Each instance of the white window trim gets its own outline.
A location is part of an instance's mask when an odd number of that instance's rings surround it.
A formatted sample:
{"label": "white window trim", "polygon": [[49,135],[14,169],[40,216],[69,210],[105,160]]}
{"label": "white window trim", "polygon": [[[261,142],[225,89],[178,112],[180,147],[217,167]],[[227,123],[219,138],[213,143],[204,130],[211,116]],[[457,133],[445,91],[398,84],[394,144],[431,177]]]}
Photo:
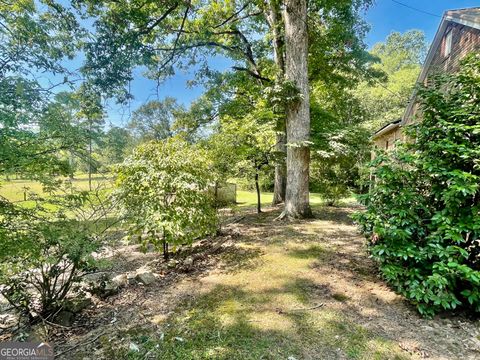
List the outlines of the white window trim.
{"label": "white window trim", "polygon": [[450,56],[452,49],[452,29],[450,29],[445,36],[445,42],[444,53],[444,57],[446,57]]}

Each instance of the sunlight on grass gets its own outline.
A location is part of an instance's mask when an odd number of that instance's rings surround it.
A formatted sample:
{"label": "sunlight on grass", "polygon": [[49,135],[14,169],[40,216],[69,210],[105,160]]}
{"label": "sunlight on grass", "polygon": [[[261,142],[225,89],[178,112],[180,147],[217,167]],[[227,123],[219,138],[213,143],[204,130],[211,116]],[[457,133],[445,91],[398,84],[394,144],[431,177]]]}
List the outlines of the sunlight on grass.
{"label": "sunlight on grass", "polygon": [[[36,181],[17,179],[11,179],[7,182],[5,178],[0,178],[0,195],[13,202],[24,202],[25,192],[28,200],[22,205],[27,206],[33,206],[33,202],[28,201],[29,193],[34,193],[41,196],[46,195],[43,190],[42,184]],[[237,190],[237,206],[241,208],[248,207],[255,207],[257,203],[257,194],[253,191]],[[88,174],[76,174],[72,184],[76,190],[88,190]],[[92,184],[93,188],[105,185],[109,187],[110,177],[107,175],[95,174],[92,179]],[[269,192],[261,192],[261,201],[262,207],[267,207],[272,205],[273,193]],[[323,205],[323,201],[320,195],[315,193],[310,193],[310,202],[313,207]],[[341,200],[340,205],[347,203],[356,203],[356,198],[352,197]]]}
{"label": "sunlight on grass", "polygon": [[[261,250],[248,257],[258,257],[259,261],[248,262],[249,267],[240,266],[241,270],[234,273],[222,272],[211,274],[202,280],[202,288],[200,292],[182,302],[168,318],[153,315],[153,321],[160,327],[157,332],[131,336],[130,340],[141,346],[140,354],[129,352],[127,348],[110,349],[117,358],[125,357],[139,360],[147,351],[162,359],[282,359],[293,357],[297,359],[408,359],[396,343],[384,338],[347,318],[343,312],[331,306],[315,307],[321,301],[314,291],[328,287],[316,271],[312,270],[312,263],[328,261],[329,250],[318,244],[318,238],[310,235],[329,225],[328,221],[317,220],[303,224],[304,230],[294,229],[290,226],[282,227],[290,235],[278,237],[278,241],[270,241],[263,238],[256,243]],[[349,299],[336,293],[333,299],[340,303]],[[158,332],[163,334],[162,339],[157,339]],[[227,257],[230,264],[236,258]],[[243,257],[239,257],[237,261],[244,261]],[[302,231],[308,235],[302,237]]]}
{"label": "sunlight on grass", "polygon": [[[252,207],[256,206],[257,202],[257,196],[255,192],[251,191],[237,190],[237,202],[240,207]],[[272,202],[273,198],[273,193],[269,192],[261,192],[261,202],[262,206],[270,206]],[[323,202],[319,194],[311,193],[310,196],[310,203],[313,205],[319,205],[323,203]]]}
{"label": "sunlight on grass", "polygon": [[[49,194],[44,192],[43,186],[40,182],[36,181],[20,179],[11,179],[8,181],[3,177],[0,181],[0,195],[13,202],[23,202],[22,206],[33,206],[33,202],[28,199],[30,193],[34,193],[39,196],[48,196]],[[89,190],[88,175],[86,174],[77,174],[72,181],[72,186],[78,190]],[[109,187],[110,177],[99,174],[97,174],[92,177],[92,188],[94,189],[100,186],[105,187],[103,186]],[[26,195],[28,201],[24,201]],[[66,180],[70,180],[67,178],[60,178]]]}

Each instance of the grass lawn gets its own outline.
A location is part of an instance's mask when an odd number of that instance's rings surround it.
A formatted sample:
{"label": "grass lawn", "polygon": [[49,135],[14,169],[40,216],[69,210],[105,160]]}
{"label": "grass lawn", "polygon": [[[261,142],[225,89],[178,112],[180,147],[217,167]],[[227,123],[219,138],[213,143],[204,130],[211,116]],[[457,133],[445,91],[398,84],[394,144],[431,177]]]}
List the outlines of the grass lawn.
{"label": "grass lawn", "polygon": [[[39,182],[28,180],[16,180],[12,179],[9,181],[0,178],[0,195],[13,202],[23,202],[25,191],[27,194],[27,200],[30,192],[39,195],[45,195],[42,186]],[[257,197],[255,192],[251,191],[237,190],[237,204],[239,208],[255,207],[257,202]],[[79,190],[88,190],[88,174],[77,174],[73,180],[72,185]],[[106,175],[94,175],[92,179],[92,184],[93,188],[106,183],[109,187],[110,176]],[[270,206],[273,198],[273,193],[269,192],[261,192],[261,199],[262,207],[266,207]],[[310,202],[312,206],[321,205],[323,202],[319,194],[311,193],[310,196]],[[342,203],[350,203],[355,202],[354,197],[342,200]]]}
{"label": "grass lawn", "polygon": [[[249,191],[237,190],[237,205],[240,207],[255,207],[257,203],[257,196],[255,192]],[[266,207],[271,205],[273,197],[273,193],[269,192],[261,192],[261,201],[262,207]],[[323,201],[321,197],[318,193],[310,193],[310,203],[313,207],[315,206],[322,205]],[[343,199],[340,202],[341,205],[355,203],[356,201],[355,197],[351,195],[351,197]]]}
{"label": "grass lawn", "polygon": [[[233,225],[238,236],[226,247],[231,251],[217,253],[218,269],[197,277],[180,279],[169,288],[150,286],[141,295],[141,305],[117,309],[125,319],[117,319],[117,328],[99,341],[106,359],[157,359],[188,360],[213,359],[234,360],[281,359],[285,360],[388,359],[396,360],[416,358],[400,348],[396,339],[396,320],[381,316],[395,294],[388,292],[372,297],[370,291],[378,292],[382,288],[372,271],[372,264],[362,252],[363,238],[357,235],[345,208],[323,208],[316,206],[315,211],[321,218],[299,222],[272,221],[280,212],[268,210],[260,215],[250,213],[240,224]],[[254,195],[243,192],[239,195],[247,202]],[[382,326],[392,330],[389,334],[379,330]],[[120,305],[124,299],[117,299]]]}
{"label": "grass lawn", "polygon": [[[13,202],[24,202],[25,192],[27,197],[27,203],[24,205],[28,206],[29,193],[34,193],[40,196],[47,195],[43,190],[42,184],[36,181],[19,179],[17,180],[11,178],[9,182],[4,178],[0,178],[0,195]],[[79,190],[89,190],[88,175],[86,174],[79,174],[74,177],[72,184],[73,187]],[[109,178],[110,177],[99,174],[92,175],[92,188],[95,188],[101,185],[108,184]]]}

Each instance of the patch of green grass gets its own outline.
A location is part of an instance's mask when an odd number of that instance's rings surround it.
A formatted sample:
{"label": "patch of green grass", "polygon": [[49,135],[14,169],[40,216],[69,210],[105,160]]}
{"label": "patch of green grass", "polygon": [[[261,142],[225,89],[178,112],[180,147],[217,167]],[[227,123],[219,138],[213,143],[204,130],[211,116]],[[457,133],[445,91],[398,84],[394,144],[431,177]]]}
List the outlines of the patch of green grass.
{"label": "patch of green grass", "polygon": [[344,302],[348,300],[349,298],[348,296],[342,293],[336,293],[332,294],[332,297],[336,300],[342,302]]}
{"label": "patch of green grass", "polygon": [[[237,203],[239,207],[253,207],[257,205],[257,196],[255,192],[251,191],[237,190]],[[270,206],[272,202],[273,198],[273,193],[267,192],[263,192],[265,193],[261,193],[261,202],[262,206]]]}
{"label": "patch of green grass", "polygon": [[298,353],[298,349],[285,338],[287,334],[274,330],[262,330],[256,323],[249,320],[249,312],[257,306],[264,306],[269,300],[268,296],[257,296],[229,286],[218,286],[214,290],[199,298],[193,303],[184,303],[180,305],[174,315],[164,324],[164,335],[161,340],[154,332],[149,333],[133,331],[123,334],[128,336],[130,341],[138,345],[141,351],[137,352],[128,351],[125,346],[116,348],[108,347],[108,353],[115,358],[143,359],[146,353],[150,352],[157,359],[187,360],[208,359],[285,359],[289,356]]}
{"label": "patch of green grass", "polygon": [[[320,261],[325,250],[312,240],[308,243],[298,243],[292,239],[282,244],[269,244],[262,248],[262,254],[257,254],[261,260],[236,272],[212,276],[201,293],[179,304],[168,318],[159,323],[159,329],[139,334],[132,330],[131,335],[120,335],[124,338],[119,346],[110,345],[108,351],[111,358],[144,359],[148,353],[151,358],[170,360],[242,359],[286,359],[291,356],[297,359],[335,359],[340,358],[366,360],[375,359],[408,359],[396,343],[382,337],[355,323],[355,319],[349,318],[337,310],[325,306],[312,309],[320,300],[313,290],[323,284],[316,272],[311,270],[309,266],[313,261]],[[244,258],[229,257],[231,267],[235,262],[244,263]],[[138,345],[139,351],[128,351],[130,341]],[[298,252],[292,257],[292,250]]]}
{"label": "patch of green grass", "polygon": [[[315,312],[289,312],[252,319],[251,315],[261,309],[265,311],[271,306],[272,296],[267,294],[252,294],[233,287],[218,286],[212,291],[193,301],[181,304],[160,331],[139,331],[135,328],[122,334],[124,346],[108,346],[109,357],[120,359],[143,359],[147,353],[158,359],[172,360],[241,359],[286,359],[290,356],[300,359],[305,358],[332,359],[340,358],[369,360],[374,359],[408,359],[395,344],[378,336],[364,328],[345,319],[341,314],[325,309]],[[272,326],[268,321],[269,316],[275,316],[282,319],[282,326]],[[132,342],[139,347],[139,351],[130,351],[127,346]]]}
{"label": "patch of green grass", "polygon": [[289,251],[289,255],[296,258],[303,259],[316,259],[320,257],[325,254],[325,252],[324,248],[318,245],[311,245],[305,248],[296,248],[292,250]]}
{"label": "patch of green grass", "polygon": [[[3,177],[0,181],[0,195],[13,202],[22,202],[22,206],[33,206],[34,201],[30,200],[31,196],[31,192],[39,196],[47,196],[50,194],[45,192],[41,183],[37,181],[21,179],[11,179],[8,181]],[[71,180],[67,178],[58,178],[61,179],[71,181],[74,188],[78,190],[89,190],[88,175],[86,174],[77,174],[74,179]],[[94,189],[100,186],[109,186],[109,177],[102,175],[94,175],[92,178],[92,186]],[[24,201],[26,195],[28,201]]]}
{"label": "patch of green grass", "polygon": [[[253,207],[257,205],[257,196],[255,192],[251,191],[237,190],[237,202],[238,206],[243,207]],[[273,198],[273,193],[269,192],[261,192],[261,203],[263,207],[270,206],[272,202]],[[315,193],[310,193],[310,202],[312,206],[319,205],[323,204],[323,201],[319,195]]]}

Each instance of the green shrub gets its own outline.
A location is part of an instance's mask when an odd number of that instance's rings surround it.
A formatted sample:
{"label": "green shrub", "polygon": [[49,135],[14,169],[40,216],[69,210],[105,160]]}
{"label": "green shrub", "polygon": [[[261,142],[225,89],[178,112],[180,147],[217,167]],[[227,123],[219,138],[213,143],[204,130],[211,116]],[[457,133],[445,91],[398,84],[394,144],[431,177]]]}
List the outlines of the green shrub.
{"label": "green shrub", "polygon": [[362,198],[367,210],[355,216],[368,238],[372,257],[379,262],[381,271],[388,282],[416,306],[422,315],[431,316],[440,311],[454,309],[459,306],[468,307],[474,311],[480,311],[480,103],[480,55],[471,55],[463,63],[458,74],[433,77],[428,88],[419,89],[422,120],[408,129],[409,136],[416,140],[400,146],[388,155],[379,153],[371,165],[375,181],[372,191]]}
{"label": "green shrub", "polygon": [[312,192],[319,193],[328,206],[334,206],[343,198],[347,197],[351,194],[349,183],[354,176],[351,171],[351,166],[346,157],[339,155],[330,157],[326,157],[318,159],[318,155],[314,154],[311,165],[310,178],[310,187]]}
{"label": "green shrub", "polygon": [[130,236],[138,238],[145,246],[148,242],[159,248],[163,247],[164,255],[168,259],[168,244],[177,245],[190,244],[197,238],[213,233],[217,228],[217,218],[212,195],[208,190],[214,183],[213,175],[209,165],[207,154],[178,137],[174,137],[163,141],[152,142],[139,146],[129,158],[117,170],[117,182],[118,188],[114,196],[118,200],[124,215],[128,222]]}
{"label": "green shrub", "polygon": [[[61,309],[67,297],[85,273],[93,269],[95,262],[92,254],[102,244],[95,227],[103,216],[96,211],[98,207],[105,208],[92,198],[92,194],[85,192],[54,196],[47,199],[36,198],[34,206],[29,207],[16,205],[0,197],[0,292],[15,309],[28,316],[31,321],[49,317]],[[97,203],[91,207],[92,202]],[[84,216],[78,216],[81,212]]]}

